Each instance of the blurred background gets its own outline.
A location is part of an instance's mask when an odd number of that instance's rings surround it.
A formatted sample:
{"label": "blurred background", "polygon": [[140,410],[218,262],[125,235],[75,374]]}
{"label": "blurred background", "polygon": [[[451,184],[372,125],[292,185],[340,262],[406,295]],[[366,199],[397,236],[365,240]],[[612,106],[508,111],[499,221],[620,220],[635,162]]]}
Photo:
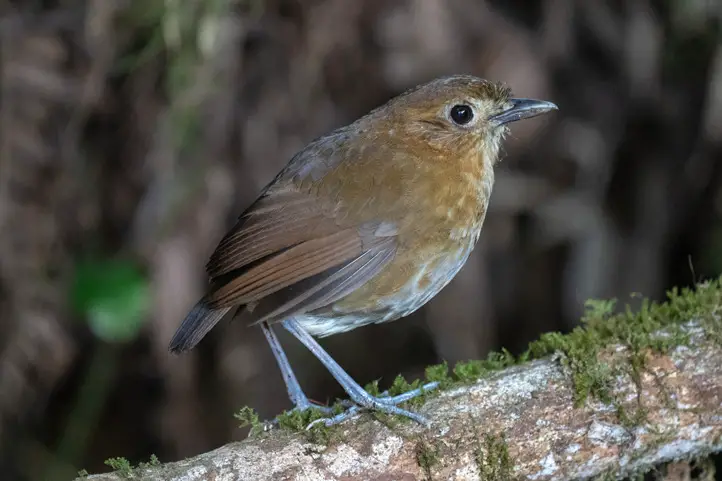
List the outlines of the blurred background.
{"label": "blurred background", "polygon": [[[659,300],[668,288],[722,273],[722,4],[717,0],[165,0],[31,0],[0,3],[0,478],[11,480],[68,480],[80,469],[103,472],[105,458],[123,455],[136,464],[154,454],[165,462],[197,454],[246,435],[231,414],[249,404],[267,419],[290,406],[281,377],[260,330],[225,321],[189,355],[169,356],[166,343],[206,283],[204,264],[223,232],[298,149],[315,137],[347,123],[408,88],[443,74],[468,73],[508,83],[519,96],[547,99],[560,105],[558,113],[512,125],[481,240],[467,266],[439,296],[410,318],[324,339],[323,344],[362,385],[377,378],[384,387],[399,373],[414,378],[430,363],[480,358],[501,346],[518,353],[543,331],[573,329],[587,298],[628,297],[634,291]],[[332,400],[343,392],[299,343],[281,336],[309,397],[321,401]]]}

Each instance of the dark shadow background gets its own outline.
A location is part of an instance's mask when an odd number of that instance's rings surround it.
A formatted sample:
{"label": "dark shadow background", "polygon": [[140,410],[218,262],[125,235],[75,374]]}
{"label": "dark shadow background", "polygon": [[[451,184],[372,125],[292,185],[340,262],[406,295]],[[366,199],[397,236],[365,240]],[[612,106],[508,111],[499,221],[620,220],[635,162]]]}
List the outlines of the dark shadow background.
{"label": "dark shadow background", "polygon": [[[322,342],[357,381],[389,383],[397,373],[417,377],[427,364],[484,357],[491,348],[519,352],[543,331],[572,329],[587,298],[627,297],[635,291],[659,300],[668,288],[722,273],[722,11],[717,0],[656,1],[542,0],[220,0],[146,1],[0,1],[0,471],[7,480],[70,479],[79,468],[101,472],[105,458],[121,455],[136,463],[155,453],[163,462],[189,456],[246,436],[231,416],[241,405],[253,405],[265,419],[290,406],[281,378],[260,331],[226,321],[194,353],[171,357],[165,349],[174,329],[203,290],[205,261],[223,232],[294,153],[314,137],[349,122],[409,87],[444,74],[469,73],[508,83],[517,95],[551,100],[561,107],[556,114],[512,125],[481,240],[472,258],[450,286],[419,312],[404,321],[363,328]],[[322,402],[343,394],[331,378],[295,341],[282,337],[309,396]]]}

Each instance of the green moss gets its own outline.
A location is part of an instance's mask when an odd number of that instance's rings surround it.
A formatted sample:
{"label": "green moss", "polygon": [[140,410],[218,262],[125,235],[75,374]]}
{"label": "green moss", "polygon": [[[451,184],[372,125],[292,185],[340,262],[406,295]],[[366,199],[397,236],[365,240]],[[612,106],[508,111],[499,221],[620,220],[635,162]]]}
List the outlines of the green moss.
{"label": "green moss", "polygon": [[[140,469],[145,469],[150,467],[159,466],[161,463],[155,454],[151,454],[149,462],[140,462],[136,468],[126,458],[122,457],[110,458],[104,461],[104,464],[108,466],[122,478],[130,479],[136,477],[135,472]],[[81,477],[87,477],[88,475],[87,470],[82,470],[77,474]]]}
{"label": "green moss", "polygon": [[[319,409],[312,408],[303,411],[297,410],[286,411],[279,415],[277,418],[279,428],[294,432],[302,432],[311,443],[325,445],[329,443],[333,434],[332,427],[329,427],[322,423],[316,423],[309,429],[306,428],[313,422],[317,420],[329,417],[329,414],[325,413]],[[343,412],[343,408],[339,403],[334,406],[334,414],[339,414]]]}
{"label": "green moss", "polygon": [[303,430],[312,422],[326,416],[320,410],[314,409],[309,409],[305,410],[295,410],[285,411],[276,418],[280,428],[298,431]]}
{"label": "green moss", "polygon": [[89,474],[87,470],[86,469],[82,469],[78,471],[77,476],[81,478],[85,478],[89,476]]}
{"label": "green moss", "polygon": [[398,375],[394,380],[388,391],[389,396],[395,396],[421,387],[421,380],[417,379],[410,383],[401,375]]}
{"label": "green moss", "polygon": [[[582,320],[582,325],[566,335],[555,333],[546,334],[538,341],[530,345],[530,357],[542,357],[558,351],[565,355],[565,363],[570,367],[574,377],[577,401],[582,402],[591,394],[604,399],[612,379],[610,368],[599,360],[599,353],[612,344],[620,344],[628,348],[627,364],[629,373],[637,383],[644,366],[645,353],[650,350],[663,353],[676,346],[688,344],[689,336],[680,326],[693,319],[701,323],[707,333],[713,335],[719,331],[715,314],[719,308],[720,294],[719,280],[698,285],[696,290],[673,290],[669,292],[667,302],[658,304],[643,299],[640,309],[635,313],[628,305],[622,313],[612,314],[612,301],[588,301],[586,314]],[[661,330],[666,334],[660,335]]]}
{"label": "green moss", "polygon": [[381,391],[379,387],[379,380],[374,380],[366,385],[364,388],[369,394],[375,397],[379,396],[381,393]]}
{"label": "green moss", "polygon": [[453,370],[454,381],[458,383],[466,384],[475,382],[493,372],[501,370],[517,363],[516,358],[507,350],[503,348],[502,352],[492,352],[488,354],[487,359],[483,360],[474,360],[457,363]]}
{"label": "green moss", "polygon": [[[402,394],[409,391],[421,388],[423,384],[421,380],[417,379],[410,383],[402,376],[398,374],[388,391],[389,396],[394,396]],[[409,400],[406,404],[412,407],[423,405],[427,398],[428,394],[426,391],[422,391],[421,394]]]}
{"label": "green moss", "polygon": [[435,365],[429,366],[425,369],[425,377],[427,382],[438,382],[441,389],[448,387],[452,383],[452,379],[449,374],[449,369],[448,365],[445,360],[443,363]]}
{"label": "green moss", "polygon": [[260,420],[256,411],[248,406],[243,406],[238,412],[233,415],[240,423],[239,428],[250,426],[250,431],[249,435],[252,436],[259,434],[263,431],[263,424]]}
{"label": "green moss", "polygon": [[439,463],[439,450],[424,439],[420,438],[415,447],[415,456],[417,464],[422,470],[428,481],[432,480],[432,468]]}
{"label": "green moss", "polygon": [[[637,425],[646,419],[646,412],[641,405],[633,412],[626,412],[611,395],[611,388],[618,374],[628,374],[638,386],[648,352],[666,352],[675,347],[689,344],[689,334],[682,326],[693,319],[704,329],[707,339],[722,345],[722,322],[718,314],[722,298],[721,279],[699,283],[695,289],[673,289],[667,293],[667,301],[660,303],[652,302],[647,299],[641,300],[640,307],[635,311],[628,305],[620,312],[615,312],[617,300],[591,300],[586,303],[586,310],[580,326],[568,334],[553,332],[542,335],[540,339],[530,344],[528,350],[516,358],[507,351],[492,353],[483,361],[472,361],[456,364],[451,384],[474,382],[492,372],[517,364],[558,353],[562,354],[561,361],[571,372],[575,390],[574,397],[575,405],[580,406],[591,396],[603,402],[616,404],[619,417],[623,424],[630,426]],[[605,361],[605,350],[614,344],[627,347],[626,355],[613,366]]]}
{"label": "green moss", "polygon": [[140,468],[147,468],[155,466],[159,466],[161,464],[159,460],[155,454],[151,454],[149,461],[150,462],[140,462],[138,466]]}
{"label": "green moss", "polygon": [[340,431],[333,429],[333,426],[329,427],[322,423],[318,423],[309,429],[304,429],[302,432],[308,442],[322,446],[327,446],[333,442],[337,437]]}
{"label": "green moss", "polygon": [[513,479],[513,464],[508,451],[508,446],[503,435],[499,435],[485,434],[483,440],[478,439],[477,446],[474,453],[476,464],[480,474],[480,479],[484,481],[507,481]]}
{"label": "green moss", "polygon": [[126,458],[122,457],[117,457],[113,458],[110,458],[104,461],[104,464],[108,466],[115,472],[120,476],[124,478],[131,478],[133,475],[133,468],[130,462]]}
{"label": "green moss", "polygon": [[637,404],[636,409],[631,410],[625,409],[623,405],[614,399],[613,403],[615,407],[617,416],[621,425],[626,428],[630,429],[644,423],[648,418],[648,410],[640,403]]}

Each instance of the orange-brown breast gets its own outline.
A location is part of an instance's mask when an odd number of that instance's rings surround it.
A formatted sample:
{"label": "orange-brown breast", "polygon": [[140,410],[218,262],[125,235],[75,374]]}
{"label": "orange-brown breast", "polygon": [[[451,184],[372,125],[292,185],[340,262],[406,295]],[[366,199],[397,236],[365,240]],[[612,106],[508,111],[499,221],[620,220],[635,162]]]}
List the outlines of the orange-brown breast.
{"label": "orange-brown breast", "polygon": [[395,227],[398,245],[394,259],[379,274],[355,291],[322,310],[302,316],[298,319],[313,334],[321,336],[355,328],[362,324],[396,319],[417,310],[447,284],[462,267],[478,239],[486,211],[494,177],[491,159],[486,158],[480,145],[475,143],[473,138],[438,149],[430,148],[423,142],[399,145],[392,130],[361,149],[351,143],[343,156],[354,161],[342,162],[319,180],[307,179],[298,186],[322,200],[339,224],[350,226],[381,219]]}

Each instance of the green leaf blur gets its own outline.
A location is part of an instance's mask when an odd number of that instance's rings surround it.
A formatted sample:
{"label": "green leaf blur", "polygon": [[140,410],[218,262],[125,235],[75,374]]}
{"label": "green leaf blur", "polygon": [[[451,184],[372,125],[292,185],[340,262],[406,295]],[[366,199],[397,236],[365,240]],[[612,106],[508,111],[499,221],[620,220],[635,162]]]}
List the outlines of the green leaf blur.
{"label": "green leaf blur", "polygon": [[113,343],[129,342],[135,339],[143,325],[150,301],[149,287],[147,280],[139,268],[131,261],[115,259],[111,260],[90,260],[79,263],[76,269],[71,298],[74,309],[85,318],[92,332],[101,340]]}

